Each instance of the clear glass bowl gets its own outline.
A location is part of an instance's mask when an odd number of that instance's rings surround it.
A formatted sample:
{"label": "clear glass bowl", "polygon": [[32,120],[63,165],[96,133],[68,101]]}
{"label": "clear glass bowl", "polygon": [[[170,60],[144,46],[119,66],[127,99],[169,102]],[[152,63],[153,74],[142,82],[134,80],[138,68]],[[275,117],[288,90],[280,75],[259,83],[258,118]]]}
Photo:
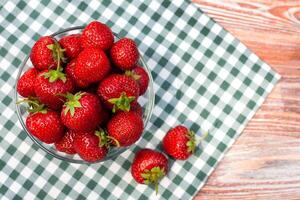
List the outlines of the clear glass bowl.
{"label": "clear glass bowl", "polygon": [[[32,141],[36,144],[43,150],[54,157],[68,162],[77,163],[91,163],[81,159],[78,155],[70,155],[60,152],[56,150],[53,144],[47,144],[42,142],[38,139],[29,133],[27,129],[25,123],[27,115],[28,117],[28,113],[26,110],[26,105],[20,104],[16,104],[17,115],[22,126],[25,131]],[[153,89],[153,81],[151,73],[144,60],[140,54],[139,65],[141,66],[147,71],[149,78],[149,85],[147,90],[145,94],[139,98],[139,102],[143,108],[143,116],[144,126],[145,128],[151,116],[154,103],[154,99],[155,97]],[[33,66],[32,65],[28,55],[25,59],[20,67],[17,77],[15,85],[15,103],[23,98],[17,93],[16,89],[16,85],[21,75],[28,69]],[[58,40],[64,36],[79,33],[83,30],[84,26],[77,26],[79,27],[74,27],[62,30],[57,32],[51,35]],[[101,160],[94,163],[101,162],[112,159],[124,152],[128,148],[121,148],[113,147],[109,152],[107,156],[102,160]],[[115,33],[115,42],[120,38]]]}

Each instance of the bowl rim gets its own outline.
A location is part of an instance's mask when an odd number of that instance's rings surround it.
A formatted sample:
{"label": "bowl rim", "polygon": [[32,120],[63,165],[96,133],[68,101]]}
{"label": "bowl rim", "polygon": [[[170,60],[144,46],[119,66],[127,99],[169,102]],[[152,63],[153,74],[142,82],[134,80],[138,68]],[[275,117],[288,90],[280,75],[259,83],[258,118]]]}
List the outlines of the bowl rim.
{"label": "bowl rim", "polygon": [[[57,154],[45,147],[42,142],[29,133],[26,126],[24,121],[22,118],[20,107],[17,103],[19,96],[17,90],[17,84],[22,74],[24,68],[30,56],[30,52],[25,58],[18,68],[19,68],[15,82],[14,93],[14,100],[18,119],[26,133],[33,142],[33,143],[38,145],[38,147],[55,158],[72,163],[83,164],[93,164],[115,159],[119,155],[120,155],[131,147],[137,143],[135,143],[129,147],[115,148],[119,150],[101,160],[93,162],[89,162],[82,159],[81,160],[77,159],[70,158],[63,156]],[[139,58],[139,62],[141,62],[143,67],[147,72],[149,76],[148,94],[150,98],[147,98],[148,102],[146,105],[147,114],[145,120],[143,117],[144,125],[144,132],[147,125],[152,115],[153,110],[155,101],[155,97],[153,85],[153,78],[151,72],[144,59],[142,55],[139,53],[140,57]],[[75,30],[82,30],[86,26],[75,26],[66,29],[62,29],[50,35],[50,36],[54,37],[63,33]],[[117,34],[113,32],[114,36],[120,39],[120,38]]]}

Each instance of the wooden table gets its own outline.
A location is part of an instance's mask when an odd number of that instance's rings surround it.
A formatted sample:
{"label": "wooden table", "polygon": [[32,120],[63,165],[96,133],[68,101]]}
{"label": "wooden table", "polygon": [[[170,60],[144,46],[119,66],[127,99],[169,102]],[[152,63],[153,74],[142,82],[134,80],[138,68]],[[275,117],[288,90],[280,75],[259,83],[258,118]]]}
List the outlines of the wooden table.
{"label": "wooden table", "polygon": [[280,74],[282,78],[250,123],[211,176],[206,184],[195,198],[195,200],[212,199],[300,199],[300,0],[194,0],[200,8],[240,40]]}

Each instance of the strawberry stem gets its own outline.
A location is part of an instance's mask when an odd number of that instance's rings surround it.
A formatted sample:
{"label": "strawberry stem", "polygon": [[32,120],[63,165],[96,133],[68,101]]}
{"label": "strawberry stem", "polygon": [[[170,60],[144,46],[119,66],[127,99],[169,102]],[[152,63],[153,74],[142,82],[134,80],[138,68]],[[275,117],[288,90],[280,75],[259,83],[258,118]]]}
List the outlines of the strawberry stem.
{"label": "strawberry stem", "polygon": [[17,101],[16,104],[18,105],[22,103],[27,103],[28,105],[27,111],[31,113],[35,113],[39,112],[43,113],[47,113],[47,109],[44,104],[42,104],[37,100],[39,99],[35,98],[29,97],[31,98],[27,98]]}
{"label": "strawberry stem", "polygon": [[130,111],[130,103],[134,101],[135,99],[135,97],[133,96],[127,96],[125,92],[122,92],[120,97],[118,98],[113,98],[108,100],[109,103],[113,104],[113,107],[112,112],[114,113],[118,110],[126,111],[126,112]]}
{"label": "strawberry stem", "polygon": [[188,152],[193,153],[195,152],[196,144],[195,133],[193,131],[189,130],[187,136],[189,139],[189,140],[186,144],[188,148]]}
{"label": "strawberry stem", "polygon": [[71,116],[73,117],[75,113],[75,109],[77,108],[81,108],[82,106],[80,102],[79,101],[83,94],[84,96],[84,93],[83,92],[79,92],[74,95],[70,93],[68,93],[64,96],[69,100],[66,101],[64,105],[66,106],[64,110],[64,113],[65,115],[70,111]]}
{"label": "strawberry stem", "polygon": [[158,193],[158,182],[165,176],[165,172],[164,168],[156,167],[154,167],[150,170],[146,169],[141,175],[144,180],[144,183],[148,185],[153,184],[155,188],[156,194]]}
{"label": "strawberry stem", "polygon": [[127,70],[126,72],[125,70],[125,75],[131,77],[135,80],[137,81],[138,80],[142,77],[133,71]]}

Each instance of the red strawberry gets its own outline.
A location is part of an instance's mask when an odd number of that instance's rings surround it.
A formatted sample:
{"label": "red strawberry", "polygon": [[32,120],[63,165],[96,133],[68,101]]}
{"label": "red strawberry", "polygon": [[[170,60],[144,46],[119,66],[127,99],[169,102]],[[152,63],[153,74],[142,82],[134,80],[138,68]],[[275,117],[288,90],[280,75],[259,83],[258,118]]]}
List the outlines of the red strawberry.
{"label": "red strawberry", "polygon": [[139,86],[139,94],[140,96],[144,94],[146,91],[148,87],[149,81],[149,77],[147,73],[144,68],[140,67],[142,66],[138,66],[133,69],[133,70],[124,72],[126,75],[130,76],[138,82]]}
{"label": "red strawberry", "polygon": [[67,100],[65,103],[61,112],[61,117],[63,124],[72,130],[77,131],[89,131],[93,130],[98,126],[102,119],[101,114],[102,109],[101,107],[101,103],[98,96],[90,93],[84,92],[85,93],[79,92],[74,95],[67,93]]}
{"label": "red strawberry", "polygon": [[75,154],[76,152],[73,145],[75,136],[76,136],[76,132],[72,131],[73,130],[68,130],[65,134],[60,140],[55,143],[55,148],[59,151],[64,152],[68,154]]}
{"label": "red strawberry", "polygon": [[111,115],[110,117],[110,113],[107,109],[103,108],[101,112],[101,118],[100,125],[104,127],[105,125],[106,127],[106,125],[110,119]]}
{"label": "red strawberry", "polygon": [[131,173],[134,179],[139,183],[150,185],[148,184],[154,184],[155,186],[156,194],[158,190],[158,183],[168,172],[168,161],[167,157],[163,154],[157,151],[149,149],[140,149],[136,154],[131,167]]}
{"label": "red strawberry", "polygon": [[87,48],[82,51],[78,56],[76,60],[76,63],[74,67],[74,72],[75,78],[79,80],[84,82],[89,83],[97,82],[101,80],[109,73],[110,69],[111,69],[109,60],[104,52],[100,49],[95,48],[91,47],[92,48]]}
{"label": "red strawberry", "polygon": [[63,137],[64,133],[64,127],[61,121],[60,117],[58,113],[54,111],[44,109],[42,110],[38,110],[40,111],[34,113],[30,113],[28,117],[26,119],[26,126],[29,132],[43,142],[50,144],[58,141]]}
{"label": "red strawberry", "polygon": [[137,46],[134,41],[128,38],[122,38],[113,45],[110,51],[110,55],[112,60],[115,65],[121,69],[126,70],[133,69],[137,63],[139,58],[139,53],[137,47]]}
{"label": "red strawberry", "polygon": [[72,80],[62,72],[55,70],[46,70],[42,72],[40,72],[35,81],[34,89],[35,91],[36,96],[38,97],[41,102],[50,108],[55,110],[59,110],[62,106],[66,98],[62,96],[62,95],[73,92],[74,88],[74,84]]}
{"label": "red strawberry", "polygon": [[107,127],[108,135],[118,141],[119,145],[117,146],[128,146],[134,143],[140,138],[143,131],[143,121],[141,117],[136,113],[132,111],[128,112],[122,112],[118,113],[111,118],[107,125]]}
{"label": "red strawberry", "polygon": [[20,95],[24,97],[32,97],[36,96],[34,90],[34,85],[36,77],[38,73],[38,71],[34,68],[30,68],[24,73],[18,81],[17,86],[17,90]]}
{"label": "red strawberry", "polygon": [[184,160],[185,160],[193,153],[194,153],[196,145],[194,132],[193,132],[189,130],[185,127],[181,125],[180,125],[168,131],[166,135],[163,139],[163,148],[167,154],[168,154],[175,159]]}
{"label": "red strawberry", "polygon": [[108,149],[106,144],[106,140],[105,133],[102,131],[92,131],[88,132],[81,132],[77,133],[77,134],[74,141],[74,147],[76,151],[83,160],[90,162],[95,162],[101,160],[105,157],[108,152]]}
{"label": "red strawberry", "polygon": [[74,71],[74,67],[76,63],[76,59],[74,59],[70,61],[67,65],[65,69],[65,73],[72,79],[76,86],[80,88],[84,88],[88,87],[89,83],[87,83],[83,81],[82,81],[75,77]]}
{"label": "red strawberry", "polygon": [[138,115],[142,117],[143,115],[143,110],[141,106],[137,101],[136,103],[134,103],[131,107],[130,111],[136,112]]}
{"label": "red strawberry", "polygon": [[58,59],[62,59],[63,57],[63,50],[53,37],[49,36],[44,36],[39,39],[34,45],[31,51],[30,58],[33,65],[36,69],[41,70],[45,70],[51,68],[56,68]]}
{"label": "red strawberry", "polygon": [[112,74],[103,80],[99,85],[98,90],[98,94],[108,108],[113,109],[113,113],[114,112],[118,110],[129,111],[132,104],[137,101],[139,94],[139,87],[137,83],[131,78],[125,75],[116,74]]}
{"label": "red strawberry", "polygon": [[87,25],[83,31],[82,36],[82,45],[84,48],[89,47],[102,48],[100,49],[106,50],[110,48],[113,44],[114,40],[114,36],[110,28],[106,25],[100,22],[94,21]]}
{"label": "red strawberry", "polygon": [[64,49],[65,49],[65,51],[64,53],[67,58],[70,59],[76,58],[81,51],[82,50],[81,43],[81,35],[79,34],[72,34],[70,35],[69,35],[62,37],[59,41],[60,46]]}

